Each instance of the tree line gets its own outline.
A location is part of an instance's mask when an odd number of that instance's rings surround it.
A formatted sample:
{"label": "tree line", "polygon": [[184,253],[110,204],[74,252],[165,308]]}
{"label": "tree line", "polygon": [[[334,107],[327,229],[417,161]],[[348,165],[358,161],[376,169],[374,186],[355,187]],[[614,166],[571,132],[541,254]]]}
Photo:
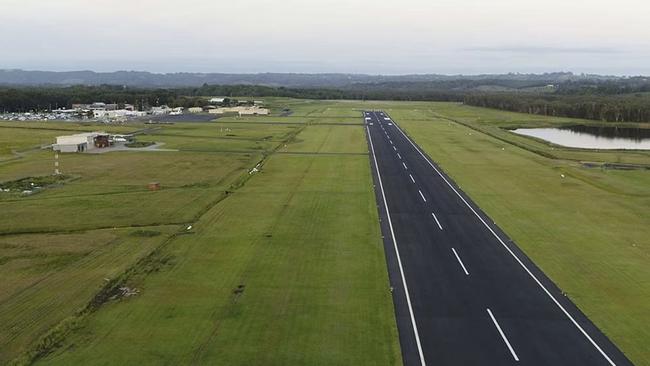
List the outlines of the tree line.
{"label": "tree line", "polygon": [[438,82],[397,82],[354,84],[341,88],[295,88],[254,85],[204,85],[194,88],[135,88],[111,85],[59,87],[0,87],[0,112],[48,111],[60,108],[69,108],[74,104],[86,104],[100,101],[105,103],[130,104],[141,110],[146,110],[153,106],[167,105],[171,107],[202,107],[209,103],[207,96],[242,97],[284,97],[326,100],[342,99],[363,100],[434,101],[462,102],[469,105],[534,114],[580,118],[616,122],[650,122],[650,92],[650,83],[644,78],[627,80],[623,82],[600,81],[568,82],[554,86],[550,92],[545,80],[449,80]]}
{"label": "tree line", "polygon": [[611,122],[650,122],[650,95],[640,94],[609,95],[605,96],[597,95],[534,95],[503,93],[475,93],[464,96],[464,103],[470,105],[539,115],[578,118]]}

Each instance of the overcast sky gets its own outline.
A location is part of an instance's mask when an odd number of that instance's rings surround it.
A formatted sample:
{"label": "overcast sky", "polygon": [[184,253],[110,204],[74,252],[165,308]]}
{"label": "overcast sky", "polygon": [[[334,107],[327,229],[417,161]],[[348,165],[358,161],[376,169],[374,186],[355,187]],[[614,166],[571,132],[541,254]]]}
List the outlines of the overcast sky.
{"label": "overcast sky", "polygon": [[155,72],[342,72],[382,74],[427,73],[484,73],[566,71],[626,75],[650,74],[650,0],[640,0],[318,0],[0,0],[0,68],[14,68],[48,70],[143,70]]}

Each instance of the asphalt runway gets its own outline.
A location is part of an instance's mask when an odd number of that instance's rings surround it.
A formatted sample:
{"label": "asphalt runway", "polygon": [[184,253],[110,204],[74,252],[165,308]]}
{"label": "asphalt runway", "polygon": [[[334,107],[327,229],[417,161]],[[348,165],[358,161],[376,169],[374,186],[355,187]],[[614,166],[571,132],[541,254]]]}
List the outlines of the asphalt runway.
{"label": "asphalt runway", "polygon": [[374,180],[404,362],[408,365],[610,365],[632,365],[629,361],[521,251],[399,127],[386,113],[369,111],[364,113]]}

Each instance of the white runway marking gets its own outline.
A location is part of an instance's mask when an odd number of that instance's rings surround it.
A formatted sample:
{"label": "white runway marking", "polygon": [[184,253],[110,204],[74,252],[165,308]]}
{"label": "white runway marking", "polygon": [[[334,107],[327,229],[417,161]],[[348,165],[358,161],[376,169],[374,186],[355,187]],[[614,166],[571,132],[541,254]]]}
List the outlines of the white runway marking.
{"label": "white runway marking", "polygon": [[409,169],[408,168],[407,166],[403,161],[402,164],[405,170]]}
{"label": "white runway marking", "polygon": [[397,154],[398,157],[401,161],[402,158],[400,154],[398,152]]}
{"label": "white runway marking", "polygon": [[468,277],[469,275],[469,274],[464,264],[458,254],[454,248],[452,248],[452,250],[462,268],[464,272]]}
{"label": "white runway marking", "polygon": [[475,215],[508,252],[520,265],[555,304],[594,347],[608,362],[612,366],[617,366],[614,362],[573,317],[559,302],[541,282],[509,247],[505,243],[487,223],[454,187],[426,156],[402,130],[398,125],[395,125],[399,131],[434,170],[456,194]]}
{"label": "white runway marking", "polygon": [[408,288],[402,263],[392,223],[389,209],[385,195],[381,175],[376,157],[372,140],[368,127],[366,127],[376,171],[387,217],[397,259],[399,269],[409,311],[410,318],[412,325],[420,360],[421,366],[426,366],[418,330],[411,302]]}
{"label": "white runway marking", "polygon": [[397,149],[394,145],[393,148],[396,152],[397,150]]}
{"label": "white runway marking", "polygon": [[428,202],[427,201],[425,197],[421,191],[422,190],[418,190],[419,193],[421,197],[424,202]]}
{"label": "white runway marking", "polygon": [[415,183],[414,177],[410,174],[409,175],[409,176],[413,183]]}
{"label": "white runway marking", "polygon": [[519,361],[519,359],[513,348],[505,335],[497,321],[493,315],[490,309],[488,307],[487,311],[490,317],[501,336],[511,353],[515,361]]}
{"label": "white runway marking", "polygon": [[432,217],[433,217],[437,224],[440,229],[440,230],[444,230],[443,229],[438,219],[434,213],[432,213]]}

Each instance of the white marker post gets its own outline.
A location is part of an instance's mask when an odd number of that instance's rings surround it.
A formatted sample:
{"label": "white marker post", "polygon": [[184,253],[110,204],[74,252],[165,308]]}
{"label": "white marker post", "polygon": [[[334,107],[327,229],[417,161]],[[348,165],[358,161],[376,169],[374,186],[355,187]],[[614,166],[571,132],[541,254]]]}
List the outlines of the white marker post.
{"label": "white marker post", "polygon": [[55,167],[54,171],[54,175],[60,175],[59,166],[59,156],[58,152],[55,152],[55,158],[54,167]]}

